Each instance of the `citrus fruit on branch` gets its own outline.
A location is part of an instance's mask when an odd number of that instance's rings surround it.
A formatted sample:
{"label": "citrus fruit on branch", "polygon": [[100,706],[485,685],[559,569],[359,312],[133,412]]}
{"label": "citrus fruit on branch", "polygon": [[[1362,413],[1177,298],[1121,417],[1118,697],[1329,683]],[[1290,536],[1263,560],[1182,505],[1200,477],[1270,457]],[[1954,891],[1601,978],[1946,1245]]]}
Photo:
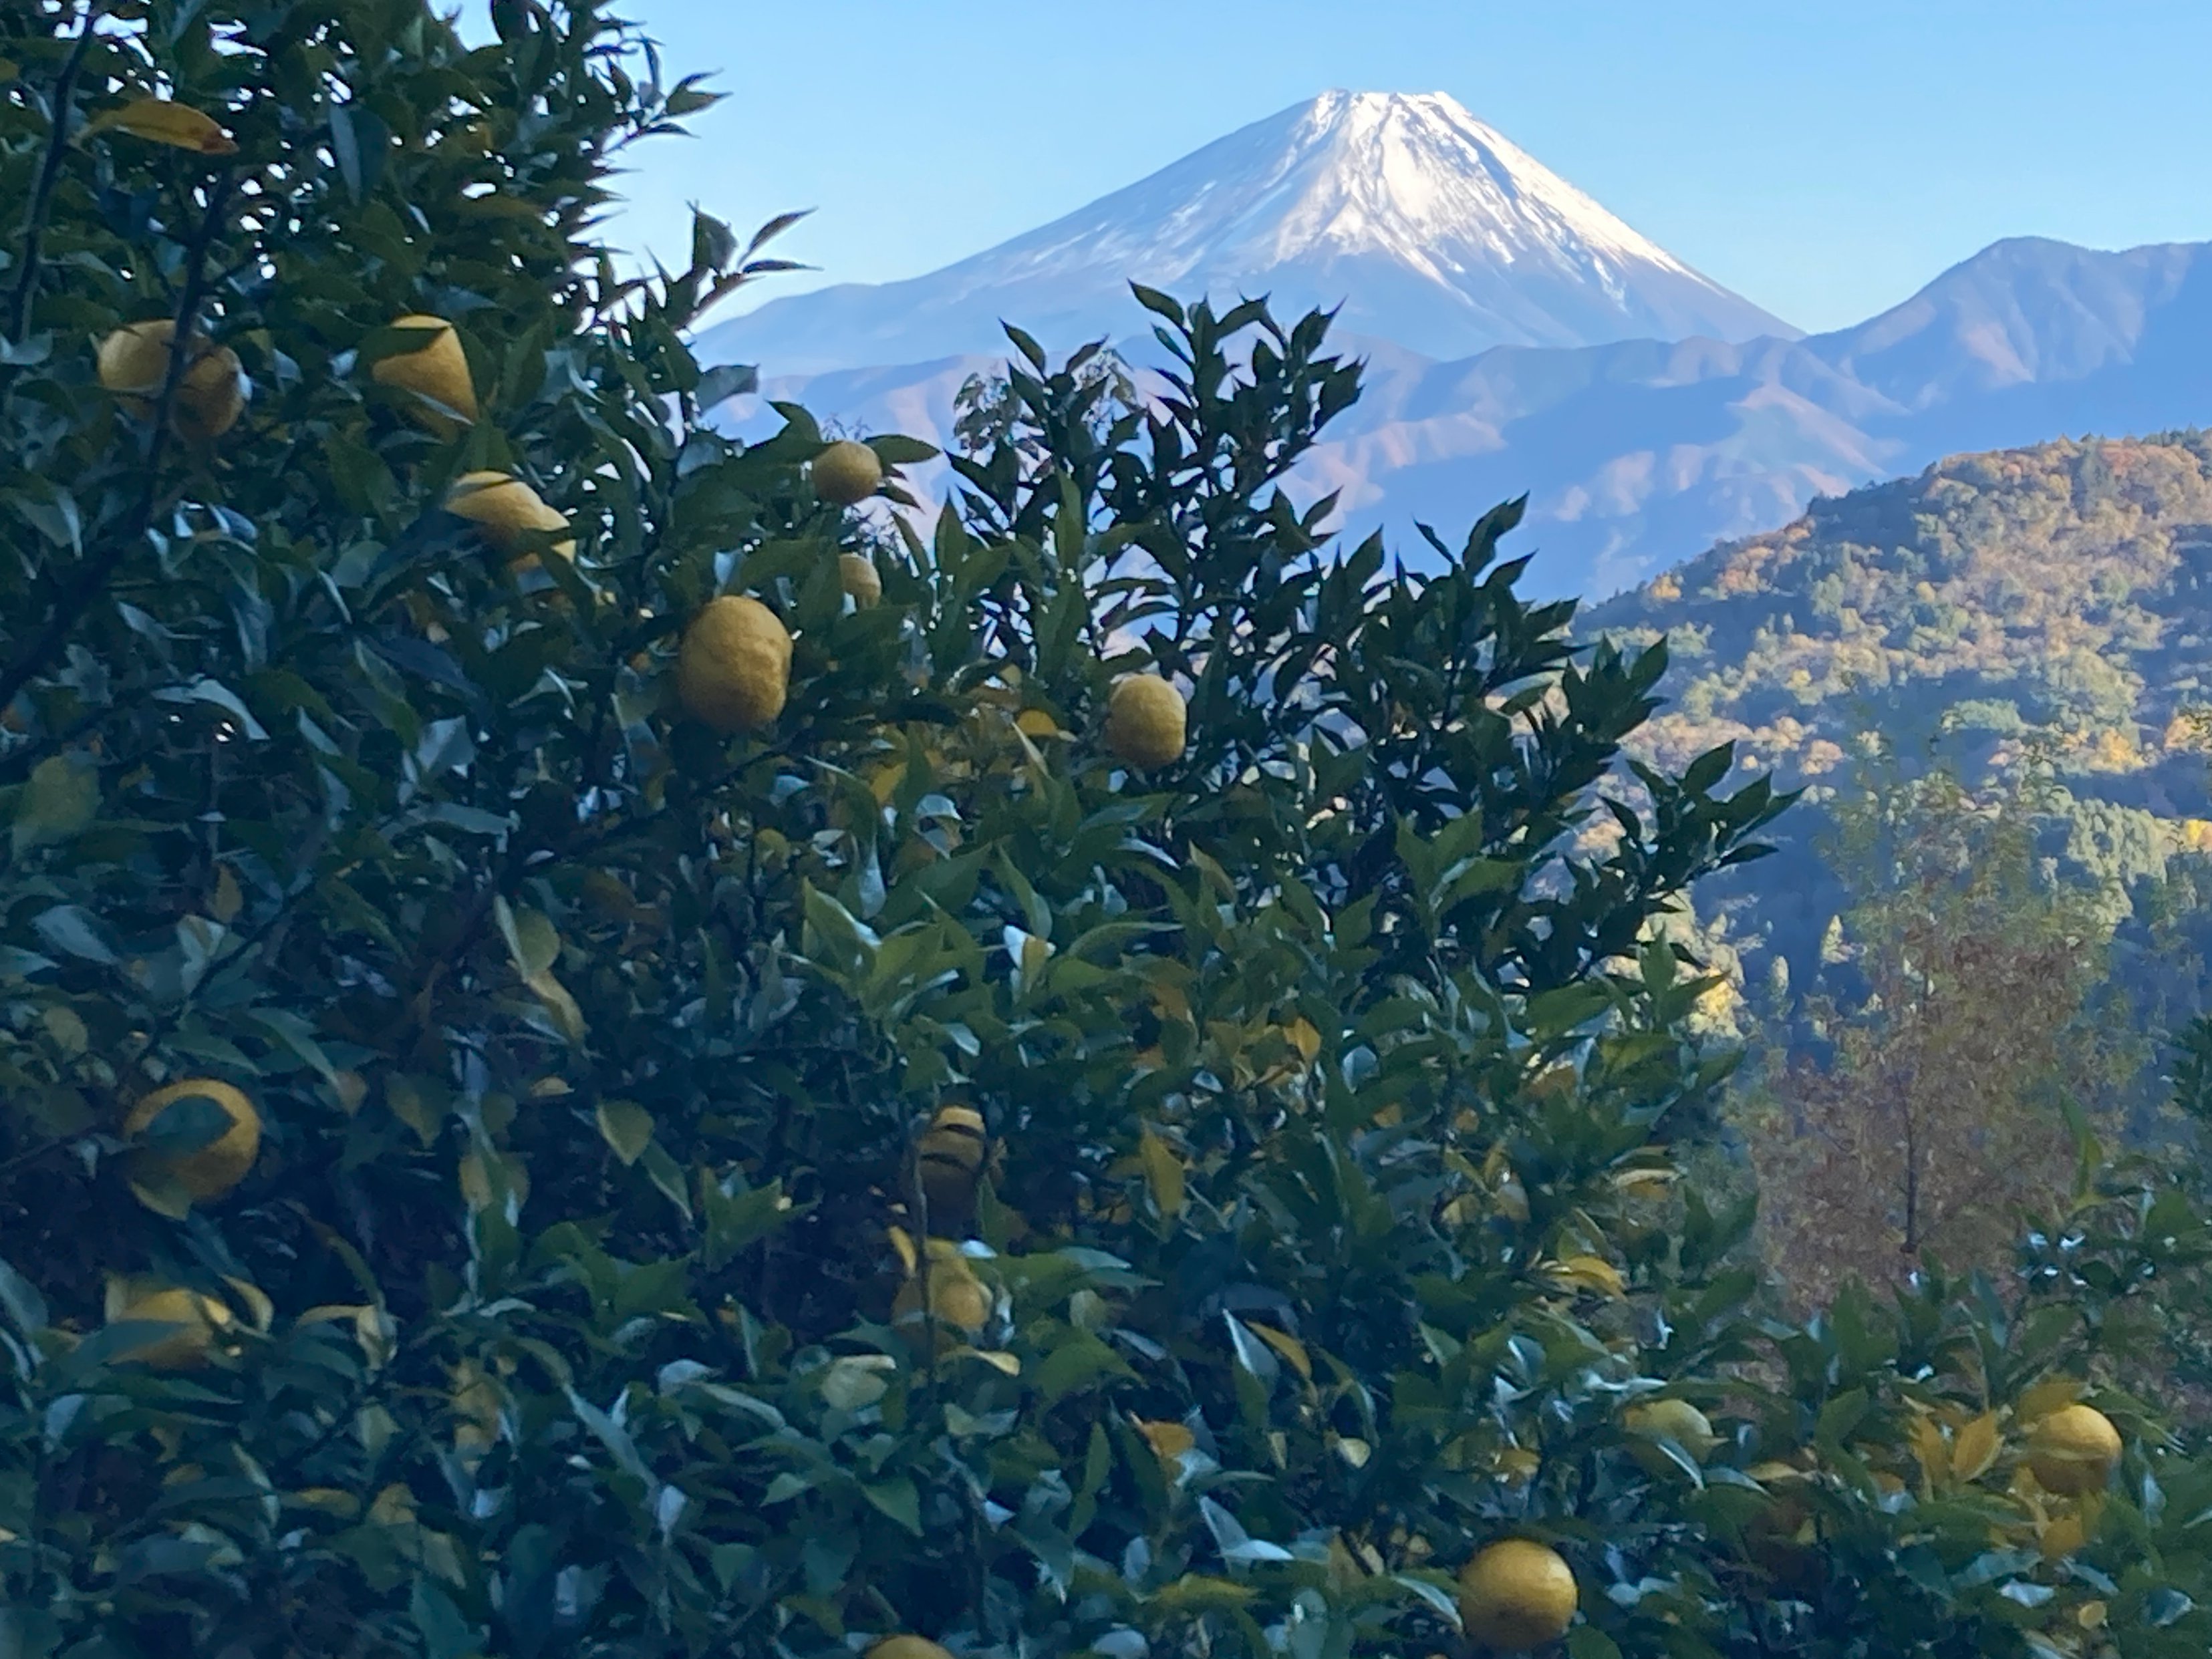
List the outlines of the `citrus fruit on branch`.
{"label": "citrus fruit on branch", "polygon": [[884,477],[881,463],[872,449],[865,444],[848,440],[831,443],[817,457],[811,465],[811,477],[816,494],[823,501],[840,507],[853,506],[872,496],[880,486]]}
{"label": "citrus fruit on branch", "polygon": [[466,356],[453,325],[442,317],[411,313],[394,319],[392,328],[436,331],[421,346],[380,358],[370,371],[374,382],[416,395],[409,413],[440,435],[452,436],[461,422],[474,422],[479,409]]}
{"label": "citrus fruit on branch", "polygon": [[771,724],[781,712],[787,698],[793,647],[790,635],[773,611],[752,598],[725,595],[709,601],[686,629],[679,651],[678,680],[679,698],[686,710],[704,724],[726,733],[757,730]]}
{"label": "citrus fruit on branch", "polygon": [[1498,1652],[1519,1652],[1543,1646],[1563,1638],[1571,1623],[1579,1601],[1576,1580],[1567,1563],[1553,1548],[1532,1540],[1510,1538],[1486,1547],[1467,1563],[1459,1577],[1459,1604],[1466,1632],[1480,1646]]}
{"label": "citrus fruit on branch", "polygon": [[[221,436],[234,425],[246,405],[251,388],[236,353],[196,335],[170,403],[169,422],[179,434],[202,443]],[[137,418],[149,418],[168,379],[175,331],[173,319],[161,319],[129,325],[106,336],[97,349],[97,371],[100,384]]]}
{"label": "citrus fruit on branch", "polygon": [[1109,751],[1127,764],[1141,769],[1156,769],[1171,764],[1183,756],[1187,738],[1187,714],[1184,698],[1173,684],[1156,674],[1137,674],[1119,680],[1110,693],[1103,738]]}
{"label": "citrus fruit on branch", "polygon": [[[176,1187],[196,1203],[207,1203],[225,1196],[244,1179],[258,1156],[263,1129],[262,1119],[252,1102],[235,1086],[215,1079],[196,1079],[177,1082],[148,1094],[137,1103],[123,1122],[122,1139],[140,1143],[138,1156],[142,1169],[156,1182]],[[144,1139],[168,1109],[186,1100],[208,1101],[228,1121],[216,1137],[194,1147],[175,1152]]]}

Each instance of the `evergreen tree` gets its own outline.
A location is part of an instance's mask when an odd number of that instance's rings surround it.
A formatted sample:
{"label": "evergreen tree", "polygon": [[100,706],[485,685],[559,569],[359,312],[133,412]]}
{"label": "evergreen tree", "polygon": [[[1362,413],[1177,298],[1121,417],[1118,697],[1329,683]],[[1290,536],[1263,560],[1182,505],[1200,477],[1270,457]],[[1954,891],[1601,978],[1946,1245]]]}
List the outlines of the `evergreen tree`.
{"label": "evergreen tree", "polygon": [[[1571,647],[1568,605],[1524,603],[1498,508],[1427,579],[1326,540],[1280,483],[1358,386],[1325,326],[1140,295],[1180,365],[1157,400],[1098,420],[1098,380],[1022,349],[1007,424],[929,532],[882,533],[916,443],[828,444],[803,411],[750,447],[700,421],[745,375],[698,368],[683,339],[703,307],[774,262],[702,216],[685,271],[631,283],[592,237],[621,148],[702,105],[594,1],[497,0],[495,40],[470,49],[416,0],[40,0],[0,13],[0,199],[23,204],[0,355],[0,501],[18,528],[0,579],[0,764],[13,836],[0,885],[1,1652],[26,1655],[818,1655],[1179,1653],[1325,1656],[1459,1642],[1613,1654],[2201,1653],[2207,1481],[2118,1388],[2106,1316],[2199,1247],[2185,1214],[2105,1201],[2057,1258],[1976,1299],[1931,1288],[1792,1330],[1748,1319],[1732,1221],[1674,1194],[1672,1148],[1728,1066],[1688,1032],[1709,981],[1659,935],[1679,894],[1753,852],[1779,803],[1763,782],[1720,794],[1734,757],[1617,776],[1665,658]],[[2125,1447],[2040,1426],[2092,1389]]]}

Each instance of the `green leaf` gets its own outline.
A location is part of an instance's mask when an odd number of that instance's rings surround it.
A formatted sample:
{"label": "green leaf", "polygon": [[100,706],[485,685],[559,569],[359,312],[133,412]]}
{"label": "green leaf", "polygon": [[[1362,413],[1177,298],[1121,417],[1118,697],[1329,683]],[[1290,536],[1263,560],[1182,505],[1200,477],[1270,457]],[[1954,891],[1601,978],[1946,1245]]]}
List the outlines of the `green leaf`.
{"label": "green leaf", "polygon": [[1815,1440],[1823,1446],[1839,1448],[1869,1413],[1871,1401],[1863,1389],[1846,1391],[1826,1402],[1820,1412],[1815,1428]]}
{"label": "green leaf", "polygon": [[1139,1138],[1139,1156],[1151,1198],[1158,1212],[1170,1221],[1180,1217],[1185,1204],[1185,1172],[1182,1160],[1167,1143],[1147,1128]]}
{"label": "green leaf", "polygon": [[33,926],[44,941],[52,947],[71,957],[112,966],[119,958],[103,934],[105,931],[95,919],[80,905],[64,904],[50,908],[35,916]]}
{"label": "green leaf", "polygon": [[1035,1371],[1035,1385],[1048,1407],[1108,1376],[1133,1376],[1134,1373],[1120,1356],[1103,1340],[1088,1331],[1070,1328]]}
{"label": "green leaf", "polygon": [[902,1476],[879,1482],[862,1483],[862,1492],[871,1505],[918,1538],[922,1531],[919,1506],[919,1495],[914,1481]]}
{"label": "green leaf", "polygon": [[410,1617],[422,1637],[428,1659],[467,1659],[478,1650],[475,1634],[446,1592],[427,1577],[416,1577],[410,1597]]}
{"label": "green leaf", "polygon": [[0,1659],[46,1659],[60,1644],[64,1632],[52,1613],[44,1608],[0,1606]]}
{"label": "green leaf", "polygon": [[179,1158],[213,1145],[231,1129],[232,1121],[228,1111],[216,1099],[204,1094],[187,1093],[167,1104],[134,1138],[137,1146],[165,1159]]}
{"label": "green leaf", "polygon": [[625,1168],[636,1163],[653,1138],[656,1125],[651,1114],[635,1103],[622,1100],[602,1101],[596,1111],[596,1121],[603,1138]]}
{"label": "green leaf", "polygon": [[549,919],[536,910],[515,911],[502,896],[494,900],[494,915],[518,973],[526,982],[533,976],[549,972],[558,962],[561,948],[560,936]]}
{"label": "green leaf", "polygon": [[210,116],[188,106],[157,98],[139,98],[125,105],[98,112],[85,126],[84,136],[90,137],[109,130],[120,131],[166,145],[212,157],[235,154],[239,146]]}
{"label": "green leaf", "polygon": [[98,811],[100,798],[98,770],[91,763],[71,755],[49,757],[33,769],[27,785],[19,796],[12,830],[14,855],[19,859],[34,847],[72,839],[91,824]]}
{"label": "green leaf", "polygon": [[792,1218],[794,1209],[785,1195],[781,1178],[758,1188],[732,1189],[724,1183],[702,1176],[700,1184],[707,1233],[703,1259],[709,1271],[718,1271],[738,1255]]}
{"label": "green leaf", "polygon": [[291,1009],[264,1008],[255,1011],[252,1021],[274,1036],[321,1077],[323,1080],[342,1094],[346,1091],[337,1069],[321,1046],[315,1031],[307,1020]]}
{"label": "green leaf", "polygon": [[5,1260],[0,1260],[0,1311],[4,1311],[16,1331],[27,1337],[45,1329],[48,1321],[46,1304],[39,1291]]}
{"label": "green leaf", "polygon": [[896,434],[885,434],[870,437],[869,446],[885,464],[890,465],[920,465],[937,459],[940,453],[937,448],[921,441]]}
{"label": "green leaf", "polygon": [[702,410],[711,410],[733,398],[752,394],[758,390],[759,378],[757,368],[740,365],[720,365],[703,370],[695,393]]}
{"label": "green leaf", "polygon": [[648,1178],[688,1222],[691,1218],[692,1212],[684,1171],[657,1141],[648,1141],[640,1155]]}
{"label": "green leaf", "polygon": [[1440,1572],[1425,1577],[1413,1571],[1404,1571],[1393,1575],[1392,1581],[1414,1595],[1456,1631],[1462,1628],[1457,1599],[1450,1582]]}
{"label": "green leaf", "polygon": [[1227,1327],[1238,1367],[1264,1388],[1271,1388],[1280,1374],[1279,1364],[1268,1346],[1233,1315],[1224,1311],[1222,1316]]}

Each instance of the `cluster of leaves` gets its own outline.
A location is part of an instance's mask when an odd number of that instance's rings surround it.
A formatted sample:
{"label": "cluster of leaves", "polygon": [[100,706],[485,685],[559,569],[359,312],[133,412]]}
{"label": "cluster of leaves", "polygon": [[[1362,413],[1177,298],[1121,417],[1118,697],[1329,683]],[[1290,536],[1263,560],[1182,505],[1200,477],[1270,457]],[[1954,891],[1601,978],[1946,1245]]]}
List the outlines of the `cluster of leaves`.
{"label": "cluster of leaves", "polygon": [[[2115,1309],[2199,1248],[2187,1213],[2115,1198],[2000,1295],[1926,1287],[1882,1320],[1855,1304],[1802,1330],[1758,1322],[1729,1254],[1749,1220],[1674,1194],[1674,1158],[1727,1067],[1687,1035],[1709,979],[1662,935],[1691,884],[1749,855],[1782,803],[1762,780],[1723,794],[1732,753],[1616,779],[1667,658],[1570,647],[1571,606],[1524,604],[1500,507],[1426,580],[1323,540],[1276,485],[1358,390],[1324,324],[1139,295],[1181,368],[1143,407],[1102,407],[1111,378],[1030,353],[934,531],[872,528],[814,497],[811,420],[745,447],[699,422],[743,375],[696,366],[682,339],[700,309],[770,262],[705,218],[686,271],[629,282],[590,237],[616,152],[700,103],[596,3],[498,0],[494,40],[470,49],[416,0],[40,3],[0,13],[0,198],[29,204],[0,352],[0,506],[21,527],[0,582],[0,782],[15,831],[0,880],[0,1650],[28,1656],[842,1653],[875,1633],[915,1630],[963,1652],[1327,1656],[1452,1640],[1451,1571],[1508,1532],[1554,1541],[1583,1588],[1574,1656],[2201,1653],[2212,1624],[2204,1475],[2113,1392]],[[723,738],[683,717],[671,673],[683,623],[717,592],[767,601],[796,636],[788,706],[766,733]],[[150,1089],[200,1075],[244,1089],[266,1127],[245,1184],[205,1205],[136,1182],[123,1120]],[[257,388],[245,419],[210,445],[100,391],[94,342],[154,316],[232,348]],[[905,1310],[928,1213],[915,1137],[949,1103],[980,1109],[995,1148],[960,1259],[990,1301],[980,1327]],[[2019,1413],[2074,1376],[2131,1431],[2123,1487],[2057,1549],[2017,1467]],[[1188,686],[1191,743],[1180,763],[1134,775],[1098,738],[1112,677],[1149,666]],[[483,416],[448,431],[371,374],[424,312],[457,325]],[[439,506],[462,472],[523,476],[568,522],[515,561]],[[179,1369],[144,1321],[100,1322],[116,1284],[186,1286],[219,1310],[207,1364]],[[1663,1392],[1712,1412],[1712,1448],[1637,1439],[1620,1407]],[[848,599],[837,555],[878,561],[882,604]],[[222,1126],[186,1115],[168,1154]]]}
{"label": "cluster of leaves", "polygon": [[2023,1218],[2045,1214],[2073,1194],[2082,1103],[2110,1101],[2142,1063],[2140,1043],[2109,1024],[2112,1000],[2101,923],[2089,896],[2039,870],[2036,793],[2015,787],[1985,805],[1943,770],[1911,778],[1870,760],[1864,793],[1835,802],[1830,859],[1865,890],[1826,942],[1821,976],[1798,1003],[1802,1025],[1778,1019],[1762,1065],[1745,1069],[1730,1114],[1747,1129],[1761,1200],[1764,1253],[1799,1307],[1824,1304],[1848,1279],[1881,1283],[1918,1271],[1925,1260],[1995,1269],[2009,1260]]}

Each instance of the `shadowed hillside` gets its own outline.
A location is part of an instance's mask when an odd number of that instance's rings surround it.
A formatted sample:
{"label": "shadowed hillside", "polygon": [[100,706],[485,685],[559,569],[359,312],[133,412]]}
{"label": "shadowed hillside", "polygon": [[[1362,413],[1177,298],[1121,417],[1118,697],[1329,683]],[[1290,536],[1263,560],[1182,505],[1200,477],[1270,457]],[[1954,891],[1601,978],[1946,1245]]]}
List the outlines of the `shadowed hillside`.
{"label": "shadowed hillside", "polygon": [[[2197,431],[2141,441],[2063,441],[2018,450],[1955,456],[1913,477],[1824,500],[1783,531],[1724,544],[1583,617],[1584,633],[1673,640],[1668,707],[1648,729],[1650,757],[1670,764],[1733,738],[1745,769],[1771,766],[1784,786],[1807,785],[1812,805],[1850,778],[1850,757],[1877,734],[1909,769],[1940,758],[1971,785],[2045,763],[2057,788],[2048,850],[2062,866],[2093,881],[2119,911],[2128,883],[2162,873],[2175,852],[2212,848],[2203,711],[2212,695],[2212,436]],[[1840,891],[1814,852],[1820,816],[1803,813],[1783,855],[1744,873],[1731,900],[1737,933],[1766,932],[1802,983]]]}

